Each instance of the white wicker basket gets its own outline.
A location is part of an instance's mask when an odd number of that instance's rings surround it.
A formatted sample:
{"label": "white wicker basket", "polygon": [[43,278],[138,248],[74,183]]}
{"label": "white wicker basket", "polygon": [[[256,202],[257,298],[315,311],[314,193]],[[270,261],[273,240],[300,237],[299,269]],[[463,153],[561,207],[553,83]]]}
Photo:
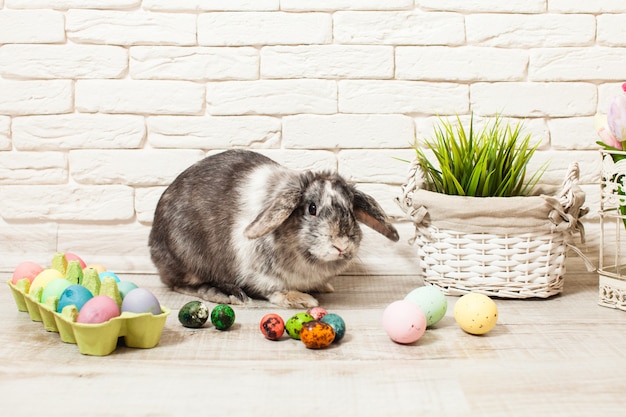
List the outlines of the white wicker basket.
{"label": "white wicker basket", "polygon": [[[574,232],[578,232],[584,240],[584,230],[578,218],[588,211],[580,207],[584,201],[584,194],[577,185],[579,174],[578,163],[571,164],[560,193],[554,197],[538,196],[520,197],[529,202],[539,202],[547,207],[544,221],[537,222],[537,212],[527,222],[522,218],[522,223],[528,223],[529,229],[517,227],[502,233],[499,227],[493,227],[497,231],[491,232],[483,227],[464,226],[475,216],[467,198],[482,204],[482,211],[475,213],[476,218],[488,218],[490,208],[484,206],[495,200],[483,200],[479,197],[464,197],[446,196],[452,205],[459,204],[471,211],[463,210],[463,231],[442,227],[440,223],[450,224],[446,221],[440,222],[433,219],[429,212],[428,191],[417,193],[424,185],[423,174],[415,159],[411,164],[407,182],[402,188],[402,196],[396,200],[402,209],[415,224],[416,228],[415,242],[423,279],[428,284],[435,285],[448,295],[462,295],[473,291],[495,297],[510,298],[547,298],[562,292],[564,280],[566,255],[570,238]],[[520,208],[507,216],[516,216],[516,223],[520,223],[520,216],[524,216],[524,209]],[[520,205],[519,197],[501,197],[499,203],[505,199],[519,199],[506,201]]]}

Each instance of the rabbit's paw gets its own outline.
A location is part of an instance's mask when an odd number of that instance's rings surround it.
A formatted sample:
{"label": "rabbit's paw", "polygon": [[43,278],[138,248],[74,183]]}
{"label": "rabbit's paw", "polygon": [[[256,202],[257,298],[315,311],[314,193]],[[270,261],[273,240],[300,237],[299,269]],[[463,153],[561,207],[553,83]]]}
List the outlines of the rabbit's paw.
{"label": "rabbit's paw", "polygon": [[285,292],[275,292],[269,296],[269,301],[278,306],[286,308],[309,308],[319,306],[319,301],[312,296],[308,294],[297,291],[289,291]]}

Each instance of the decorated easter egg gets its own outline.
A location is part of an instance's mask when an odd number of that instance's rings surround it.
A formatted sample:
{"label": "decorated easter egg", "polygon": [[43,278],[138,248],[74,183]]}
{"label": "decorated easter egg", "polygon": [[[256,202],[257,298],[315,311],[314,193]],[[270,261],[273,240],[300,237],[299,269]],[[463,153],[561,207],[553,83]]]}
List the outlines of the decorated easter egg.
{"label": "decorated easter egg", "polygon": [[151,292],[143,288],[137,288],[128,292],[122,301],[121,308],[121,312],[142,313],[151,313],[155,315],[158,315],[162,313],[162,309],[158,300]]}
{"label": "decorated easter egg", "polygon": [[273,313],[269,313],[262,317],[259,326],[262,333],[266,339],[274,341],[279,340],[282,336],[285,329],[285,325],[284,321],[280,315]]}
{"label": "decorated easter egg", "polygon": [[104,272],[99,272],[99,276],[101,281],[103,281],[105,277],[112,277],[116,282],[120,282],[121,281],[117,274],[114,273],[109,271],[102,271]]}
{"label": "decorated easter egg", "polygon": [[346,331],[346,327],[345,322],[342,317],[334,313],[329,313],[322,317],[321,322],[325,323],[329,325],[334,329],[335,335],[334,342],[339,342],[344,336]]}
{"label": "decorated easter egg", "polygon": [[498,317],[498,310],[494,301],[484,294],[472,293],[461,296],[457,301],[454,308],[454,316],[457,323],[465,332],[476,335],[480,335],[485,334],[495,327]]}
{"label": "decorated easter egg", "polygon": [[316,320],[320,320],[328,313],[327,310],[321,307],[312,307],[306,312],[309,314]]}
{"label": "decorated easter egg", "polygon": [[55,297],[60,298],[61,294],[70,286],[73,285],[69,281],[63,278],[56,278],[49,283],[44,289],[41,296],[41,302],[44,303],[51,297]]}
{"label": "decorated easter egg", "polygon": [[120,310],[116,302],[108,296],[103,295],[99,295],[87,301],[78,314],[77,321],[79,323],[94,324],[104,323],[111,319],[120,315]]}
{"label": "decorated easter egg", "polygon": [[44,289],[49,283],[55,279],[60,278],[64,278],[64,275],[59,271],[55,269],[49,268],[50,269],[45,269],[37,275],[31,283],[29,293],[35,294],[38,288]]}
{"label": "decorated easter egg", "polygon": [[297,340],[300,340],[300,332],[304,323],[315,320],[309,313],[301,312],[297,313],[288,319],[285,325],[285,329],[290,337]]}
{"label": "decorated easter egg", "polygon": [[44,269],[38,264],[34,262],[27,261],[21,263],[15,268],[13,273],[11,283],[15,284],[21,279],[26,278],[32,283],[36,276],[40,274]]}
{"label": "decorated easter egg", "polygon": [[420,308],[414,303],[404,300],[398,300],[388,305],[383,314],[383,325],[384,329],[388,335],[394,342],[402,344],[409,344],[418,340],[424,333],[427,326],[426,317]]}
{"label": "decorated easter egg", "polygon": [[199,301],[190,301],[183,306],[179,311],[178,318],[179,322],[185,327],[192,328],[199,328],[203,326],[208,319],[209,315],[209,310],[203,302]]}
{"label": "decorated easter egg", "polygon": [[235,313],[233,309],[228,305],[224,304],[219,304],[212,310],[210,315],[212,324],[219,330],[226,330],[232,326],[235,321]]}
{"label": "decorated easter egg", "polygon": [[427,286],[419,287],[410,292],[405,298],[405,300],[415,303],[422,311],[426,315],[427,321],[427,326],[432,326],[441,320],[445,315],[447,311],[447,299],[441,290],[434,286],[429,285]]}
{"label": "decorated easter egg", "polygon": [[58,304],[57,308],[57,312],[61,313],[65,306],[72,305],[76,306],[77,310],[80,312],[82,308],[86,303],[88,301],[93,298],[93,294],[86,288],[80,285],[74,284],[66,288],[60,295]]}
{"label": "decorated easter egg", "polygon": [[303,323],[300,333],[300,339],[308,349],[319,349],[327,347],[335,340],[335,332],[329,324],[320,321],[315,320]]}
{"label": "decorated easter egg", "polygon": [[72,261],[78,261],[82,269],[86,268],[86,263],[77,255],[73,253],[67,252],[65,253],[65,257],[68,262],[68,263]]}
{"label": "decorated easter egg", "polygon": [[122,298],[123,299],[126,295],[126,294],[134,289],[138,288],[139,287],[135,284],[131,282],[127,281],[121,281],[117,283],[118,290]]}

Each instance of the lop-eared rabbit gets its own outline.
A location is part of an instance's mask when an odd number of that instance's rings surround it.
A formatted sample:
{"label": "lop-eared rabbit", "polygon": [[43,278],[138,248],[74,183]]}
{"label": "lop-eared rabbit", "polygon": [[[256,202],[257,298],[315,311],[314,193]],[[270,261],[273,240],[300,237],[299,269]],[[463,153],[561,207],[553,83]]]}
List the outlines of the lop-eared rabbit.
{"label": "lop-eared rabbit", "polygon": [[378,203],[370,196],[360,191],[336,173],[291,170],[258,153],[244,150],[229,150],[203,159],[182,172],[164,192],[158,203],[149,240],[151,256],[163,282],[173,290],[196,296],[211,302],[241,304],[250,297],[266,299],[279,306],[289,308],[307,308],[319,305],[318,301],[308,293],[334,291],[328,281],[346,268],[357,253],[362,237],[359,221],[394,241],[399,239],[398,233]]}

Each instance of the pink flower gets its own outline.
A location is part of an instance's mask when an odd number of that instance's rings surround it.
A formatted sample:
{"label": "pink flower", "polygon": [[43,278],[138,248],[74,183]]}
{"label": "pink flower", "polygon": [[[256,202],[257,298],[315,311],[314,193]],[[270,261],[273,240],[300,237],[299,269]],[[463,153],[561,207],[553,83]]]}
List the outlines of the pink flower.
{"label": "pink flower", "polygon": [[[609,128],[614,138],[621,142],[622,141],[626,140],[626,96],[621,95],[614,98],[611,104],[607,118]],[[622,88],[624,88],[623,84]]]}
{"label": "pink flower", "polygon": [[607,116],[602,114],[597,114],[594,120],[595,129],[601,141],[598,143],[604,147],[608,146],[614,148],[622,150],[622,146],[621,142],[617,140],[610,130],[608,126]]}
{"label": "pink flower", "polygon": [[603,126],[598,129],[597,132],[598,135],[606,145],[622,150],[622,143],[615,138],[612,133],[609,129]]}

